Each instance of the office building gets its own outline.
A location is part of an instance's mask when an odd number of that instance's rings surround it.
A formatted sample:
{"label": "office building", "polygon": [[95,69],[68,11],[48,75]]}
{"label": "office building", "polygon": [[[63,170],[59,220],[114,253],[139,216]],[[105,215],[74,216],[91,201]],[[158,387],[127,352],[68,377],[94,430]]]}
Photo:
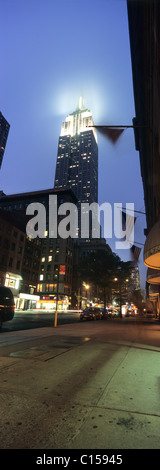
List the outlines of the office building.
{"label": "office building", "polygon": [[[58,216],[59,207],[64,203],[72,203],[76,205],[77,199],[70,189],[57,190],[53,189],[49,189],[45,190],[9,195],[8,196],[3,194],[0,199],[0,208],[6,215],[8,212],[21,221],[24,220],[25,224],[25,231],[28,220],[25,215],[28,205],[32,203],[38,203],[42,205],[46,211],[46,221],[45,230],[41,238],[35,238],[35,241],[41,239],[41,252],[38,278],[36,278],[36,293],[40,296],[38,307],[44,309],[54,309],[56,304],[57,291],[58,291],[59,303],[59,308],[67,309],[70,304],[72,297],[72,280],[73,258],[73,240],[70,236],[67,238],[60,237],[57,229],[57,236],[52,236],[49,232],[50,225],[49,210],[50,212],[49,201],[49,197],[55,197],[57,216],[57,224],[56,223],[56,216],[53,225],[59,226],[59,224],[62,220],[63,216]],[[21,273],[23,282],[28,276],[27,271],[31,265],[34,254],[34,249],[31,250],[33,243],[27,249],[27,255]],[[28,216],[31,220],[34,216]],[[31,258],[29,261],[29,255]]]}
{"label": "office building", "polygon": [[91,112],[85,108],[82,97],[80,98],[78,108],[72,113],[67,116],[65,122],[62,123],[61,134],[59,138],[54,187],[59,189],[63,188],[70,187],[76,196],[78,201],[78,212],[79,216],[78,225],[78,235],[80,235],[81,213],[83,207],[83,203],[89,203],[98,202],[98,154],[97,137]]}
{"label": "office building", "polygon": [[3,116],[1,112],[0,113],[0,168],[1,168],[3,157],[6,145],[7,140],[10,127],[9,123],[6,120]]}
{"label": "office building", "polygon": [[144,199],[146,218],[146,228],[144,232],[147,238],[145,243],[143,252],[144,264],[148,267],[147,278],[147,283],[154,284],[158,287],[158,291],[154,297],[148,298],[148,286],[147,289],[147,296],[149,303],[149,308],[154,307],[160,311],[160,280],[159,276],[160,262],[160,122],[159,118],[160,112],[160,50],[159,46],[160,42],[160,29],[159,25],[160,9],[160,3],[156,0],[147,1],[131,0],[127,0],[130,45],[133,81],[133,87],[135,107],[135,117],[133,121],[135,128],[135,142],[136,150],[139,151],[140,165],[144,195]]}
{"label": "office building", "polygon": [[39,275],[41,254],[41,240],[38,238],[31,240],[26,236],[26,225],[22,217],[16,217],[16,214],[11,211],[7,211],[0,210],[0,285],[8,287],[11,289],[14,296],[15,304],[16,308],[30,308],[34,306],[39,298],[37,295],[37,284],[39,279]]}

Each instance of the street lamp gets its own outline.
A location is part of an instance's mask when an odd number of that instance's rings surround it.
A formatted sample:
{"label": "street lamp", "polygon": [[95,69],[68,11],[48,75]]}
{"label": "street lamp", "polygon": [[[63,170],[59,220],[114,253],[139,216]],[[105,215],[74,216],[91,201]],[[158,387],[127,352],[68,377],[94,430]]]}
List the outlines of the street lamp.
{"label": "street lamp", "polygon": [[86,305],[88,301],[88,290],[90,286],[87,284],[85,284],[86,292]]}

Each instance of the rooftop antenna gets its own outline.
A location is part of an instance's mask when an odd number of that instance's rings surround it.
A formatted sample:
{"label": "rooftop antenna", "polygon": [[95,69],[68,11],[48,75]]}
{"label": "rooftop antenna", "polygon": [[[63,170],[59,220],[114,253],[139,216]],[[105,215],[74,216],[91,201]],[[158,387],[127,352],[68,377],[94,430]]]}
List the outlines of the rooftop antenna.
{"label": "rooftop antenna", "polygon": [[79,99],[79,105],[78,106],[80,110],[84,109],[84,100],[83,96],[80,96]]}

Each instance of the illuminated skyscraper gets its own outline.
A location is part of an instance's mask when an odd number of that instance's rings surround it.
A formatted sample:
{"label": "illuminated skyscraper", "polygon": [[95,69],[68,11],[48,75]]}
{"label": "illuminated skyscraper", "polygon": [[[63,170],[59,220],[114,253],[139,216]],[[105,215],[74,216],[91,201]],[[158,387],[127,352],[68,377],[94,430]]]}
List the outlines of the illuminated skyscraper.
{"label": "illuminated skyscraper", "polygon": [[0,113],[0,168],[1,168],[4,152],[6,144],[9,131],[10,126],[9,124],[3,116],[1,112]]}
{"label": "illuminated skyscraper", "polygon": [[94,125],[92,115],[90,111],[84,107],[82,97],[79,100],[79,106],[77,110],[67,116],[66,121],[62,123],[61,134],[59,138],[57,161],[55,179],[55,188],[60,188],[71,187],[77,197],[79,202],[98,202],[98,152],[96,131],[94,127],[86,127]]}
{"label": "illuminated skyscraper", "polygon": [[94,127],[87,127],[95,125],[90,111],[84,107],[83,99],[80,96],[78,108],[71,114],[67,115],[65,122],[62,123],[61,134],[59,138],[57,160],[55,178],[55,188],[71,188],[76,196],[78,201],[78,208],[80,209],[81,203],[89,203],[98,202],[98,151],[96,131]]}

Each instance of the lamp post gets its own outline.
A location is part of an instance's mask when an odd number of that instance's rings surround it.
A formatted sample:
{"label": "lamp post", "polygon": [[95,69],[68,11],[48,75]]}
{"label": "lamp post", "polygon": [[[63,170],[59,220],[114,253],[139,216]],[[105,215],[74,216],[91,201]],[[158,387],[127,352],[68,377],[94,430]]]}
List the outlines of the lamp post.
{"label": "lamp post", "polygon": [[[112,294],[112,290],[114,294],[114,290],[115,289],[111,288],[111,306],[112,304],[113,297]],[[115,277],[114,280],[115,282],[118,281],[118,278]]]}
{"label": "lamp post", "polygon": [[88,290],[90,286],[87,284],[85,284],[86,292],[86,304],[87,306],[88,298]]}
{"label": "lamp post", "polygon": [[57,287],[56,304],[55,316],[54,321],[54,326],[56,329],[57,325],[58,310],[58,306],[59,290],[59,281],[60,275],[65,276],[66,268],[65,270],[65,265],[59,265],[58,269],[57,282]]}
{"label": "lamp post", "polygon": [[58,305],[59,289],[59,266],[58,268],[57,282],[57,286],[56,301],[56,307],[54,321],[54,325],[55,329],[57,327],[57,323],[58,309]]}

